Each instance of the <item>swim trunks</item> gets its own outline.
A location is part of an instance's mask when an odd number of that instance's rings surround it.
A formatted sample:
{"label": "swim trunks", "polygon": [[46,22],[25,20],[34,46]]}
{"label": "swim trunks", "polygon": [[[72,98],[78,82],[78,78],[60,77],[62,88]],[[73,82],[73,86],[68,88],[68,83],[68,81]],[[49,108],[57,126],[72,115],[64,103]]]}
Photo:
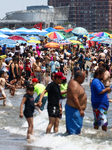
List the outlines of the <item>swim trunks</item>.
{"label": "swim trunks", "polygon": [[107,126],[108,124],[107,113],[107,109],[103,108],[96,108],[98,109],[93,109],[94,119],[94,125],[103,126]]}
{"label": "swim trunks", "polygon": [[80,134],[83,123],[83,117],[80,116],[80,114],[79,110],[70,106],[66,104],[65,107],[66,122],[66,128],[69,134]]}
{"label": "swim trunks", "polygon": [[60,111],[58,107],[52,106],[48,106],[47,109],[48,109],[48,113],[49,117],[51,117],[58,118],[56,117],[60,118]]}
{"label": "swim trunks", "polygon": [[[44,96],[42,100],[42,106],[40,108],[41,111],[43,111],[45,105],[48,98],[47,96]],[[35,99],[35,103],[37,103],[39,101],[40,97],[40,95],[36,97],[38,98]]]}

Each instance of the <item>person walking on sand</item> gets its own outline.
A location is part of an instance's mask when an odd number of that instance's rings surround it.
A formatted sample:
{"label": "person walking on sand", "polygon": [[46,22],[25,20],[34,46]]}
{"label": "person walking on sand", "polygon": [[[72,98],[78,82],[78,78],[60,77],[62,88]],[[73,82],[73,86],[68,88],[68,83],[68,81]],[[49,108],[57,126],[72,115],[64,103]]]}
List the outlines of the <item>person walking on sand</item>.
{"label": "person walking on sand", "polygon": [[71,79],[68,84],[67,91],[67,101],[65,107],[66,124],[66,129],[69,134],[80,134],[83,122],[84,112],[85,108],[86,109],[87,102],[87,98],[84,88],[80,85],[84,82],[85,76],[85,72],[84,72],[80,70],[78,70],[74,75],[74,79]]}
{"label": "person walking on sand", "polygon": [[42,105],[42,98],[43,98],[45,93],[48,92],[48,105],[47,107],[49,119],[49,123],[47,129],[46,128],[46,133],[50,133],[53,126],[54,128],[54,132],[56,133],[58,132],[59,122],[60,114],[63,112],[61,112],[62,110],[60,106],[59,99],[60,101],[61,95],[60,88],[58,84],[61,84],[63,80],[67,79],[63,76],[62,72],[59,72],[55,73],[53,82],[49,83],[46,88],[40,96],[39,102],[35,105],[40,106]]}
{"label": "person walking on sand", "polygon": [[24,115],[26,119],[28,124],[27,139],[31,139],[31,135],[33,135],[33,115],[35,107],[33,93],[34,95],[34,88],[33,84],[29,84],[27,87],[26,93],[23,97],[20,107],[20,118],[24,117],[23,116],[23,106],[25,103]]}

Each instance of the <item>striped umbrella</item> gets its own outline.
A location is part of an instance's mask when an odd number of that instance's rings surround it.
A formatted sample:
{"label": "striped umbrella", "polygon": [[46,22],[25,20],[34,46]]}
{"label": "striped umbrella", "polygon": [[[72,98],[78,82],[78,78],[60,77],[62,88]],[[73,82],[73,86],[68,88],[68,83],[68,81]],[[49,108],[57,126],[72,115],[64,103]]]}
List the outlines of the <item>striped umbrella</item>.
{"label": "striped umbrella", "polygon": [[65,39],[65,36],[62,34],[58,32],[50,32],[52,33],[48,33],[47,35],[50,39],[54,40],[53,39],[61,40]]}

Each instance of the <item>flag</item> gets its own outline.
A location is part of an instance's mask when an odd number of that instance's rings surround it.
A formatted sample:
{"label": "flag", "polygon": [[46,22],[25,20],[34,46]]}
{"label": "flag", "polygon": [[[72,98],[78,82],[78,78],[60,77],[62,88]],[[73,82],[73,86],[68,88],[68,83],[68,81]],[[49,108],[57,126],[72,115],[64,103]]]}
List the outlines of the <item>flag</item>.
{"label": "flag", "polygon": [[42,30],[42,23],[37,23],[39,24],[35,24],[34,27],[35,28],[41,30]]}

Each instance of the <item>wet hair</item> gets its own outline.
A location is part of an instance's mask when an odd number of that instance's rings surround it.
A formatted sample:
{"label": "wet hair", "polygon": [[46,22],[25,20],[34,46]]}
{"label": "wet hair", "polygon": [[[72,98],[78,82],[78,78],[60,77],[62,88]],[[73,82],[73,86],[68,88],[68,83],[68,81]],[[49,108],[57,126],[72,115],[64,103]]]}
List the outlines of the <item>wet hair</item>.
{"label": "wet hair", "polygon": [[4,71],[0,71],[0,77],[1,77],[3,73],[4,75]]}
{"label": "wet hair", "polygon": [[79,71],[76,71],[74,75],[74,79],[75,79],[80,76],[81,78],[83,75],[83,74],[81,70],[77,70]]}
{"label": "wet hair", "polygon": [[34,91],[34,85],[32,84],[28,84],[30,85],[27,85],[26,89],[32,91]]}
{"label": "wet hair", "polygon": [[97,76],[102,74],[106,71],[102,68],[98,68],[95,72],[94,74],[94,78],[97,78]]}

